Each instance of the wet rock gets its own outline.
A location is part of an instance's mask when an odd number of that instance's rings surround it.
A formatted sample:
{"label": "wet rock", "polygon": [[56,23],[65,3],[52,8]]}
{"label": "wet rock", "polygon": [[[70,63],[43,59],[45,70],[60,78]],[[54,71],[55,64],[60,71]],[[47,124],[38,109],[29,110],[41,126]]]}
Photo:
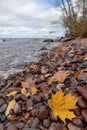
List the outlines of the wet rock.
{"label": "wet rock", "polygon": [[50,125],[50,120],[49,119],[45,119],[43,122],[43,126],[46,128],[48,128]]}
{"label": "wet rock", "polygon": [[63,83],[59,83],[59,85],[58,83],[56,87],[59,91],[59,89],[64,88],[65,88],[65,85]]}
{"label": "wet rock", "polygon": [[21,85],[21,83],[18,79],[13,85],[13,87],[20,87]]}
{"label": "wet rock", "polygon": [[87,109],[85,109],[81,111],[81,113],[86,123],[87,123]]}
{"label": "wet rock", "polygon": [[13,108],[14,113],[16,114],[20,114],[22,110],[21,111],[21,106],[17,103],[16,103]]}
{"label": "wet rock", "polygon": [[18,130],[14,125],[10,125],[7,129],[8,130]]}
{"label": "wet rock", "polygon": [[21,96],[21,94],[16,94],[14,97],[15,100],[20,100]]}
{"label": "wet rock", "polygon": [[38,113],[38,117],[41,119],[39,120],[43,120],[48,118],[49,112],[48,108],[44,107],[46,106],[41,106]]}
{"label": "wet rock", "polygon": [[58,126],[54,124],[51,124],[50,128],[48,129],[51,130],[63,130],[59,128],[58,127]]}
{"label": "wet rock", "polygon": [[2,114],[1,117],[1,123],[5,122],[7,118],[5,114]]}
{"label": "wet rock", "polygon": [[7,91],[10,92],[14,91],[21,92],[21,88],[17,87],[10,87],[10,89],[9,87]]}
{"label": "wet rock", "polygon": [[76,117],[77,118],[73,118],[72,121],[72,123],[77,126],[82,127],[84,126],[81,119]]}
{"label": "wet rock", "polygon": [[4,128],[3,124],[0,124],[0,130],[4,130]]}
{"label": "wet rock", "polygon": [[54,115],[52,111],[50,114],[51,121],[52,120],[53,121],[57,121],[57,120]]}
{"label": "wet rock", "polygon": [[87,108],[87,101],[81,97],[79,97],[78,102],[79,107],[83,108]]}
{"label": "wet rock", "polygon": [[15,125],[18,129],[20,129],[24,128],[25,124],[22,122],[16,122]]}
{"label": "wet rock", "polygon": [[40,89],[41,89],[42,93],[45,94],[51,94],[52,93],[52,89],[49,87],[47,83],[43,83]]}
{"label": "wet rock", "polygon": [[6,111],[8,105],[7,104],[3,104],[0,108],[0,111],[1,113]]}
{"label": "wet rock", "polygon": [[87,88],[86,87],[78,86],[77,88],[77,92],[81,95],[82,95],[83,98],[87,100]]}
{"label": "wet rock", "polygon": [[81,74],[78,78],[78,80],[81,80],[86,81],[87,79],[87,73],[85,73]]}
{"label": "wet rock", "polygon": [[68,124],[68,129],[71,130],[85,130],[80,127],[76,126],[71,123]]}
{"label": "wet rock", "polygon": [[32,126],[32,128],[39,128],[39,122],[40,124],[39,118],[35,118],[33,121]]}
{"label": "wet rock", "polygon": [[77,85],[78,85],[78,81],[74,78],[72,78],[71,81],[71,87],[72,89],[76,89]]}

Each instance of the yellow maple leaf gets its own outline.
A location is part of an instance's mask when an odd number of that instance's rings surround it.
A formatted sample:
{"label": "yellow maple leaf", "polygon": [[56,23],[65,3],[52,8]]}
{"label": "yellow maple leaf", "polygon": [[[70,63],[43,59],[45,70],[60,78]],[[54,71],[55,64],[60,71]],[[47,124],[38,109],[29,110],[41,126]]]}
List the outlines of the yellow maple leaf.
{"label": "yellow maple leaf", "polygon": [[70,73],[66,70],[60,70],[52,76],[49,81],[49,85],[50,84],[53,82],[62,82],[63,83],[69,74]]}
{"label": "yellow maple leaf", "polygon": [[13,101],[10,101],[8,106],[6,112],[5,111],[6,116],[9,115],[10,110],[13,109],[13,108],[16,103],[15,99],[11,100]]}
{"label": "yellow maple leaf", "polygon": [[5,96],[9,96],[7,97],[11,96],[14,96],[17,92],[18,91],[13,91],[9,93]]}
{"label": "yellow maple leaf", "polygon": [[83,75],[84,70],[80,70],[78,71],[74,74],[74,78],[78,78],[82,73]]}
{"label": "yellow maple leaf", "polygon": [[64,96],[64,92],[63,94],[62,90],[58,91],[56,94],[52,94],[52,99],[48,100],[49,107],[51,108],[56,119],[58,115],[60,119],[65,123],[67,122],[65,120],[66,118],[71,120],[72,118],[76,117],[73,112],[74,111],[69,111],[72,110],[73,110],[77,108],[76,103],[78,99],[77,97],[71,95],[70,93]]}
{"label": "yellow maple leaf", "polygon": [[30,90],[32,94],[36,94],[38,92],[36,91],[40,91],[34,86],[30,88],[32,89]]}
{"label": "yellow maple leaf", "polygon": [[25,87],[21,89],[21,93],[26,96],[27,96],[28,93],[26,88]]}

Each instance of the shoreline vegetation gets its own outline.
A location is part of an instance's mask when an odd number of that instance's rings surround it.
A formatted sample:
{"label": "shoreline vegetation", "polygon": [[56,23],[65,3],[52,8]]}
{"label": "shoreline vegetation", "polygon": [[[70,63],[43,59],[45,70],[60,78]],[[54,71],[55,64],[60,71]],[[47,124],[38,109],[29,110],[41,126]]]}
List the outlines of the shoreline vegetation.
{"label": "shoreline vegetation", "polygon": [[[81,39],[82,38],[70,39],[66,38],[66,40],[61,41],[61,45],[57,47],[52,49],[51,51],[45,52],[40,55],[40,59],[39,62],[35,62],[27,63],[24,66],[24,70],[21,72],[16,74],[10,75],[5,79],[1,78],[0,81],[0,129],[3,130],[77,130],[87,130],[87,38]],[[55,108],[56,99],[54,103],[50,108],[48,101],[52,99],[52,94],[56,95],[56,93],[61,90],[64,94],[65,96],[70,93],[75,97],[78,99],[76,104],[77,108],[73,110],[75,117],[71,119],[69,118],[70,119],[66,118],[70,115],[63,116],[65,116],[66,124],[63,120],[62,122],[63,118],[64,117],[60,118],[60,115],[55,118],[53,111],[51,107]],[[61,111],[62,114],[65,110],[67,105],[66,103],[64,107]],[[71,97],[70,102],[74,102],[74,101]],[[69,111],[74,108],[71,107]],[[60,104],[62,104],[62,99],[61,102]]]}

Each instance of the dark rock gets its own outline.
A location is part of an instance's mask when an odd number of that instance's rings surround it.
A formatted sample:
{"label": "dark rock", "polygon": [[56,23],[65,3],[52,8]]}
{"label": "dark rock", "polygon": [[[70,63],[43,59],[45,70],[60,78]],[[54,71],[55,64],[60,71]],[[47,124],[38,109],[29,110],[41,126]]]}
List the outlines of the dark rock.
{"label": "dark rock", "polygon": [[47,48],[43,46],[39,51],[43,51],[48,49]]}
{"label": "dark rock", "polygon": [[34,107],[35,108],[39,109],[43,104],[42,102],[35,104]]}
{"label": "dark rock", "polygon": [[63,38],[62,37],[61,42],[65,42],[70,41],[76,38],[72,37],[65,37],[67,38]]}
{"label": "dark rock", "polygon": [[1,123],[5,122],[7,118],[5,114],[2,114],[1,117]]}
{"label": "dark rock", "polygon": [[15,125],[18,129],[20,129],[24,128],[25,124],[22,122],[16,122]]}
{"label": "dark rock", "polygon": [[34,103],[38,103],[41,102],[41,97],[39,96],[34,96]]}
{"label": "dark rock", "polygon": [[48,128],[50,125],[50,120],[49,119],[45,119],[43,122],[43,126],[46,128]]}
{"label": "dark rock", "polygon": [[38,113],[38,117],[41,119],[39,120],[43,120],[48,118],[49,112],[48,108],[44,107],[46,106],[41,106]]}
{"label": "dark rock", "polygon": [[34,109],[32,110],[31,110],[30,114],[34,117],[35,117],[38,111],[38,109]]}
{"label": "dark rock", "polygon": [[7,107],[7,104],[3,104],[0,108],[0,111],[1,113],[6,111]]}
{"label": "dark rock", "polygon": [[83,100],[83,97],[79,97],[78,102],[79,107],[83,108],[87,108],[87,102],[84,98]]}
{"label": "dark rock", "polygon": [[10,89],[9,87],[7,91],[10,92],[14,91],[21,92],[21,88],[17,87],[10,87]]}
{"label": "dark rock", "polygon": [[7,129],[8,130],[18,130],[14,125],[10,125]]}
{"label": "dark rock", "polygon": [[39,118],[35,118],[33,121],[32,126],[32,128],[39,128],[39,122],[40,124]]}
{"label": "dark rock", "polygon": [[52,39],[47,39],[42,42],[54,42],[54,40]]}

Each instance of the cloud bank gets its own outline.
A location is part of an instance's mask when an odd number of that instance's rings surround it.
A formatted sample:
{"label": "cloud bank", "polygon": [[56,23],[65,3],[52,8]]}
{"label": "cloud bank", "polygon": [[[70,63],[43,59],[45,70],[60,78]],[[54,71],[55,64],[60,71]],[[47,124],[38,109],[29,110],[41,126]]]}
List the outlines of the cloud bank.
{"label": "cloud bank", "polygon": [[[64,31],[62,27],[61,28],[60,20],[61,12],[56,8],[52,2],[52,0],[17,0],[0,0],[0,37],[20,37],[24,38],[29,37],[49,37],[62,36],[64,33]],[[58,20],[59,22],[59,24],[52,24],[50,23],[54,21],[52,20]]]}

